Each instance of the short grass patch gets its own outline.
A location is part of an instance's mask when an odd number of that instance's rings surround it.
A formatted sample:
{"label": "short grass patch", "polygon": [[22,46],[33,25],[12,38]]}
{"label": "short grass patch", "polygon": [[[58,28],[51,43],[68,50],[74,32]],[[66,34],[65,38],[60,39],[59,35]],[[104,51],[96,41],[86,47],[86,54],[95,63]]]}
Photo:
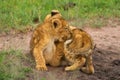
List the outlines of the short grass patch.
{"label": "short grass patch", "polygon": [[28,73],[32,72],[32,71],[31,67],[24,64],[24,62],[28,61],[28,59],[24,57],[24,55],[20,52],[22,51],[16,50],[3,51],[5,50],[1,51],[0,52],[0,80],[25,80],[26,77]]}

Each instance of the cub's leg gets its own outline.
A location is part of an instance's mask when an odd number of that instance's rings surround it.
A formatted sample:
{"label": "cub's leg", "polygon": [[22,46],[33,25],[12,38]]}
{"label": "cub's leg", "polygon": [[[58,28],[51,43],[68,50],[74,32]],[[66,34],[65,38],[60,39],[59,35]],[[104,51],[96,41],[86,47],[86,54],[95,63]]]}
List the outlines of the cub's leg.
{"label": "cub's leg", "polygon": [[63,54],[64,46],[64,42],[57,42],[55,43],[56,47],[56,50],[54,54],[50,63],[51,66],[59,66],[61,62],[61,58],[63,57],[64,53]]}
{"label": "cub's leg", "polygon": [[38,44],[34,47],[33,51],[33,55],[35,59],[36,65],[36,69],[39,70],[44,71],[42,70],[47,70],[46,64],[45,61],[43,54],[43,45]]}
{"label": "cub's leg", "polygon": [[77,59],[76,60],[73,65],[69,66],[65,68],[65,71],[69,71],[79,69],[80,68],[85,64],[86,60],[84,57],[80,57]]}
{"label": "cub's leg", "polygon": [[94,72],[94,67],[92,61],[92,55],[90,55],[90,56],[86,58],[86,63],[85,67],[82,67],[81,70],[86,73],[89,74],[93,74]]}

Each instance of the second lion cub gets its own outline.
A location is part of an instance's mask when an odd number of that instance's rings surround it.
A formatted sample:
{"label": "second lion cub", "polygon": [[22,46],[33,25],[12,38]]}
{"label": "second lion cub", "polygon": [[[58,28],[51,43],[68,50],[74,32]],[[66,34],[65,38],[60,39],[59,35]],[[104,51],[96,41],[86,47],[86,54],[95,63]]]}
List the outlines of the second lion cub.
{"label": "second lion cub", "polygon": [[[90,35],[81,29],[79,29],[75,27],[73,27],[71,26],[72,35],[71,39],[66,41],[65,43],[64,50],[65,57],[71,64],[71,65],[66,67],[65,70],[66,71],[74,70],[79,69],[80,69],[84,72],[89,74],[93,74],[94,73],[94,69],[92,61],[92,55],[94,47],[92,37],[91,39]],[[83,67],[84,66],[86,67]]]}

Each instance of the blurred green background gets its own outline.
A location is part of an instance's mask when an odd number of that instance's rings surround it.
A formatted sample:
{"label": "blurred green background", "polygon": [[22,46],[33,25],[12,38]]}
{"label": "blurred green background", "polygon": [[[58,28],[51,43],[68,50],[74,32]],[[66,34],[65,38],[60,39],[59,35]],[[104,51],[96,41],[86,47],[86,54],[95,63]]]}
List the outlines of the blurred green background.
{"label": "blurred green background", "polygon": [[57,9],[61,12],[65,19],[70,20],[75,20],[79,19],[88,20],[93,18],[97,18],[101,17],[106,18],[113,18],[120,17],[120,0],[0,0],[0,31],[2,30],[19,29],[23,29],[27,27],[25,26],[32,26],[34,24],[34,20],[37,19],[39,19],[40,24],[42,21],[49,12],[53,9]]}

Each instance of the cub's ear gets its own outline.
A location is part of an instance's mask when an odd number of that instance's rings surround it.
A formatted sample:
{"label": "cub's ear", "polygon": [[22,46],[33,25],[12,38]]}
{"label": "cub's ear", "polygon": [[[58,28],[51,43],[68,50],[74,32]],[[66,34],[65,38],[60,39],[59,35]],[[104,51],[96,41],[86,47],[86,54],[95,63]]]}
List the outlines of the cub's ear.
{"label": "cub's ear", "polygon": [[62,25],[61,21],[58,19],[53,19],[52,22],[53,27],[56,28]]}
{"label": "cub's ear", "polygon": [[59,14],[61,13],[57,10],[52,10],[51,12],[51,16],[53,16],[57,14]]}

